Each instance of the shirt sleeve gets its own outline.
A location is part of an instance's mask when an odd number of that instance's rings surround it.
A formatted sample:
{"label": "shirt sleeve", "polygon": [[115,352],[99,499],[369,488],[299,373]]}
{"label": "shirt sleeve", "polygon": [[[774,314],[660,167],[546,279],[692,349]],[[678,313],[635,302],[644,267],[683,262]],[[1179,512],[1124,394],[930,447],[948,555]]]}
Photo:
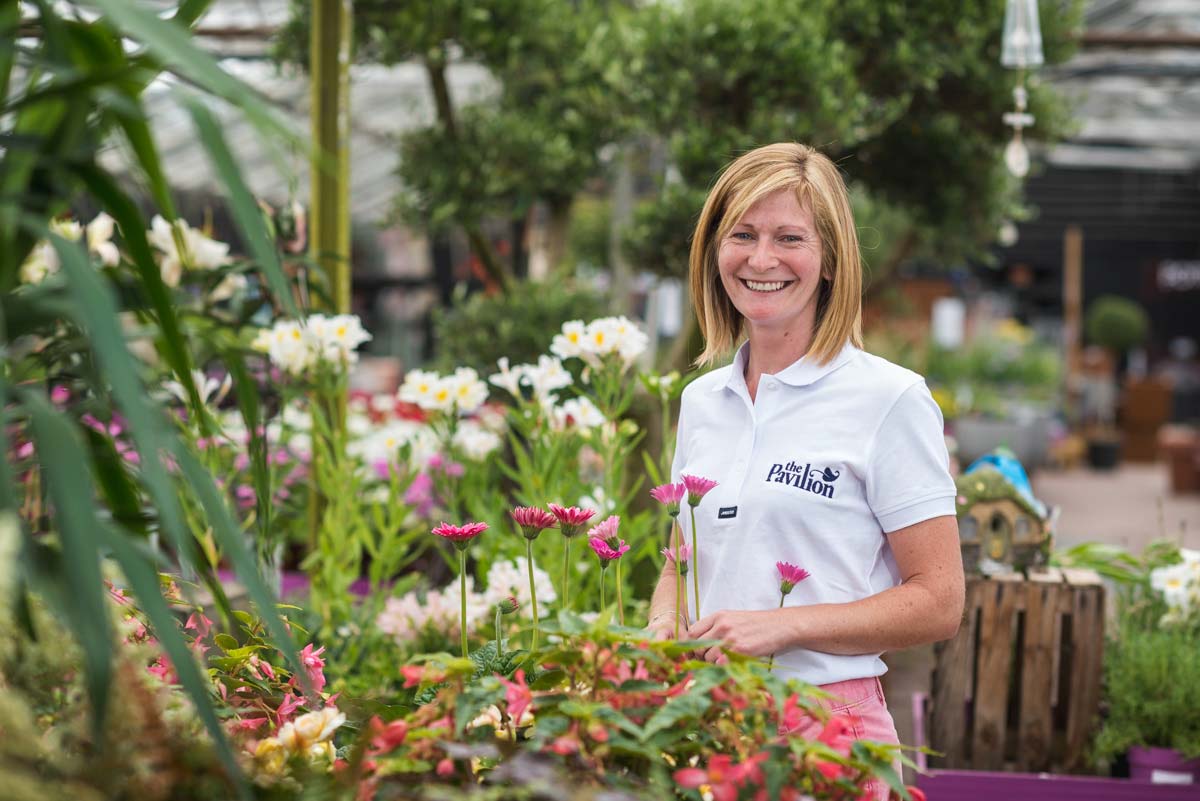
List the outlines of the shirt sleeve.
{"label": "shirt sleeve", "polygon": [[868,503],[884,532],[889,533],[935,517],[955,514],[956,487],[949,471],[949,458],[945,443],[943,418],[924,381],[918,381],[903,392],[886,415],[875,435],[867,467],[866,494]]}

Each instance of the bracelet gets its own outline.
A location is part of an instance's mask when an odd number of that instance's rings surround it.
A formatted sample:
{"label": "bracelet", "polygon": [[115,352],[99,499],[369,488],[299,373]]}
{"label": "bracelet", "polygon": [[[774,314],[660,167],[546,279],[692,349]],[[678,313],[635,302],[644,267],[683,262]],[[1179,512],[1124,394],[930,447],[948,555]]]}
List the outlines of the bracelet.
{"label": "bracelet", "polygon": [[678,620],[686,625],[687,623],[687,618],[682,613],[662,612],[649,619],[647,625],[650,625],[660,620],[674,615]]}

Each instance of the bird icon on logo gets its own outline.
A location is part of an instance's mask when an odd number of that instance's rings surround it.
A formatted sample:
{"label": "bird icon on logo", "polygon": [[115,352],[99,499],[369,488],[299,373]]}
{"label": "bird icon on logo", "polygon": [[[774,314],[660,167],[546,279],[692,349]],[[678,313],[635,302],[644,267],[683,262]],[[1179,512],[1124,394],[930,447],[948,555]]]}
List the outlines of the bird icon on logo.
{"label": "bird icon on logo", "polygon": [[832,482],[837,480],[840,476],[840,471],[834,471],[827,467],[822,471],[822,479],[826,482]]}

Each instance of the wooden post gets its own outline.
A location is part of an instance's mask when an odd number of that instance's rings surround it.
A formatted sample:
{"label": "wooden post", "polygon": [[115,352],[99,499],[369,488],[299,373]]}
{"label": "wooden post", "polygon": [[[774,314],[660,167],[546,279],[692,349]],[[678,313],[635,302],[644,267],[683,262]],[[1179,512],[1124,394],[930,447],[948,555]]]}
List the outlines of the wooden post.
{"label": "wooden post", "polygon": [[1078,399],[1082,360],[1083,249],[1083,232],[1079,225],[1070,225],[1065,230],[1063,240],[1063,324],[1066,370],[1066,408],[1068,420],[1073,419],[1073,414],[1078,412]]}
{"label": "wooden post", "polygon": [[350,309],[350,226],[349,191],[349,69],[351,54],[352,0],[314,0],[311,24],[310,54],[311,66],[311,127],[315,152],[311,166],[310,229],[312,255],[328,277],[335,313],[348,313]]}

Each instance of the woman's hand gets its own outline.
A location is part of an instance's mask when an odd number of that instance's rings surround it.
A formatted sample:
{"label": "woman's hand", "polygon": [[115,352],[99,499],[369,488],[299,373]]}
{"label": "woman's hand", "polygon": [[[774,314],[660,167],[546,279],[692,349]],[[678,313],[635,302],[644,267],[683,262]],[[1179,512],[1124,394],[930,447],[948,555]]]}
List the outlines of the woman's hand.
{"label": "woman's hand", "polygon": [[707,661],[723,665],[727,660],[722,648],[751,656],[764,657],[789,648],[782,635],[782,628],[775,615],[776,610],[752,611],[722,610],[702,618],[689,628],[687,634],[688,639],[713,639],[721,641],[721,645],[708,648],[700,655]]}

